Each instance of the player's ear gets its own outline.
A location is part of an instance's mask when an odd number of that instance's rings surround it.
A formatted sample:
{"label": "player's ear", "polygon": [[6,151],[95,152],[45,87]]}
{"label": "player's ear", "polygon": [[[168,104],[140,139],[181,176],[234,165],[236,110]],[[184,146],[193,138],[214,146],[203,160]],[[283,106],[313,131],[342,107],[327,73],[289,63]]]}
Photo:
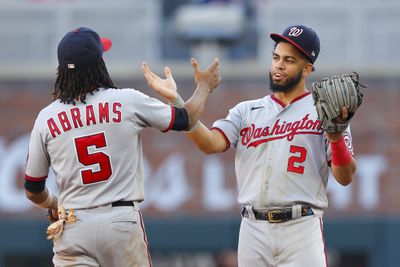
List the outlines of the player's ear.
{"label": "player's ear", "polygon": [[303,74],[306,76],[310,74],[314,69],[313,64],[311,62],[307,62],[303,69]]}

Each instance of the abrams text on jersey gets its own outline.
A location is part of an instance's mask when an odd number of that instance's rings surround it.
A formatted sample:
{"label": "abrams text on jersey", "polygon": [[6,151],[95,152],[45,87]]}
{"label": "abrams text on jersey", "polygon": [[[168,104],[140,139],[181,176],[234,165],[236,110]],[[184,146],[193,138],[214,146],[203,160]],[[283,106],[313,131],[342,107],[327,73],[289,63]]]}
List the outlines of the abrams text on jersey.
{"label": "abrams text on jersey", "polygon": [[[80,128],[84,126],[94,125],[98,123],[110,123],[111,120],[114,123],[121,123],[121,113],[120,109],[122,104],[117,102],[110,104],[106,102],[104,103],[99,103],[97,109],[92,105],[87,105],[80,108],[76,107],[70,108],[67,115],[67,111],[60,111],[57,115],[52,117],[47,120],[47,124],[50,132],[53,138],[62,133],[61,131],[66,132],[74,128]],[[111,111],[109,106],[112,106]]]}

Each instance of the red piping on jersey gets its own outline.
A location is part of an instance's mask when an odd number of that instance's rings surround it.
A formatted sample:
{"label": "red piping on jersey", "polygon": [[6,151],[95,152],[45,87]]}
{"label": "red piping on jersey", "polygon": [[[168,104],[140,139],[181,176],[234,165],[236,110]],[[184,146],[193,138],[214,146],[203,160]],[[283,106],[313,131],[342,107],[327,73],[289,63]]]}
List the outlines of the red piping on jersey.
{"label": "red piping on jersey", "polygon": [[42,177],[32,177],[26,174],[25,175],[25,179],[33,182],[41,182],[47,179],[48,176],[47,175]]}
{"label": "red piping on jersey", "polygon": [[320,227],[322,239],[324,247],[324,251],[325,259],[326,267],[328,267],[328,260],[326,250],[326,244],[323,231],[323,227],[322,218],[319,218],[320,222]]}
{"label": "red piping on jersey", "polygon": [[224,149],[224,151],[222,152],[224,152],[229,149],[230,145],[230,141],[229,140],[225,134],[222,130],[216,127],[213,127],[209,130],[216,130],[222,134],[223,138],[224,138],[227,145],[226,149]]}
{"label": "red piping on jersey", "polygon": [[276,97],[274,97],[276,96],[272,94],[271,97],[272,101],[273,100],[283,108],[286,106],[281,100]]}
{"label": "red piping on jersey", "polygon": [[[308,91],[306,92],[305,93],[294,98],[289,104],[291,104],[309,95],[310,94],[312,93]],[[283,108],[287,106],[286,104],[285,104],[279,99],[274,95],[272,93],[271,98],[271,99],[278,103],[282,108],[283,106]]]}
{"label": "red piping on jersey", "polygon": [[150,267],[152,267],[152,263],[150,253],[149,246],[146,233],[144,226],[143,218],[142,215],[141,211],[138,211],[140,219],[140,224],[142,229],[144,241],[147,247],[147,253],[149,264]]}
{"label": "red piping on jersey", "polygon": [[290,103],[296,102],[297,101],[309,95],[310,94],[312,93],[308,91],[306,92],[305,93],[294,98]]}
{"label": "red piping on jersey", "polygon": [[169,106],[171,107],[171,120],[169,125],[167,129],[166,129],[161,132],[166,132],[170,130],[172,127],[174,123],[175,119],[175,108],[173,106]]}

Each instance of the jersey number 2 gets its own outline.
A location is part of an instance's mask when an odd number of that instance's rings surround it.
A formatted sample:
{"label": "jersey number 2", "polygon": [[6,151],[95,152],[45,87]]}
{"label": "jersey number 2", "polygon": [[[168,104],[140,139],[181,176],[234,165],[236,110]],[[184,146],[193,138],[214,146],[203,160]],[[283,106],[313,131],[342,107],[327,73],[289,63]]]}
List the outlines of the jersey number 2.
{"label": "jersey number 2", "polygon": [[300,165],[301,163],[305,162],[306,158],[307,150],[303,147],[291,145],[290,148],[290,153],[296,154],[289,157],[288,161],[288,165],[287,169],[288,171],[297,173],[302,174],[304,173],[304,166]]}
{"label": "jersey number 2", "polygon": [[107,146],[105,135],[104,133],[99,133],[93,135],[81,137],[75,139],[75,145],[79,162],[85,166],[98,165],[98,171],[93,171],[93,168],[84,169],[81,172],[83,184],[89,184],[108,180],[111,176],[112,173],[110,157],[106,154],[102,152],[97,152],[89,153],[89,148],[92,147],[99,148],[103,148]]}

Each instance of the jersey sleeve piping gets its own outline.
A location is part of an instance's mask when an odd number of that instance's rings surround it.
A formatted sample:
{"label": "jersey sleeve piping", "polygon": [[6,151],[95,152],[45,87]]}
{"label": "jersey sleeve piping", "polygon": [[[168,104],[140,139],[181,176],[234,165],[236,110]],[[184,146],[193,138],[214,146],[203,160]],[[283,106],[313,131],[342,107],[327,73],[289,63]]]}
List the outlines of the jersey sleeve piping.
{"label": "jersey sleeve piping", "polygon": [[169,126],[164,130],[161,132],[168,132],[172,127],[174,123],[175,119],[175,110],[173,106],[170,106],[171,110],[171,120]]}
{"label": "jersey sleeve piping", "polygon": [[230,146],[230,142],[225,133],[220,128],[216,127],[213,127],[209,130],[215,130],[221,133],[223,137],[224,138],[227,145],[225,150],[223,152],[227,151],[228,150]]}
{"label": "jersey sleeve piping", "polygon": [[48,176],[47,175],[42,177],[32,177],[26,174],[25,175],[25,179],[30,181],[37,182],[41,182],[46,180]]}
{"label": "jersey sleeve piping", "polygon": [[294,98],[290,103],[291,104],[307,96],[311,94],[312,93],[308,91],[306,92],[305,93]]}

